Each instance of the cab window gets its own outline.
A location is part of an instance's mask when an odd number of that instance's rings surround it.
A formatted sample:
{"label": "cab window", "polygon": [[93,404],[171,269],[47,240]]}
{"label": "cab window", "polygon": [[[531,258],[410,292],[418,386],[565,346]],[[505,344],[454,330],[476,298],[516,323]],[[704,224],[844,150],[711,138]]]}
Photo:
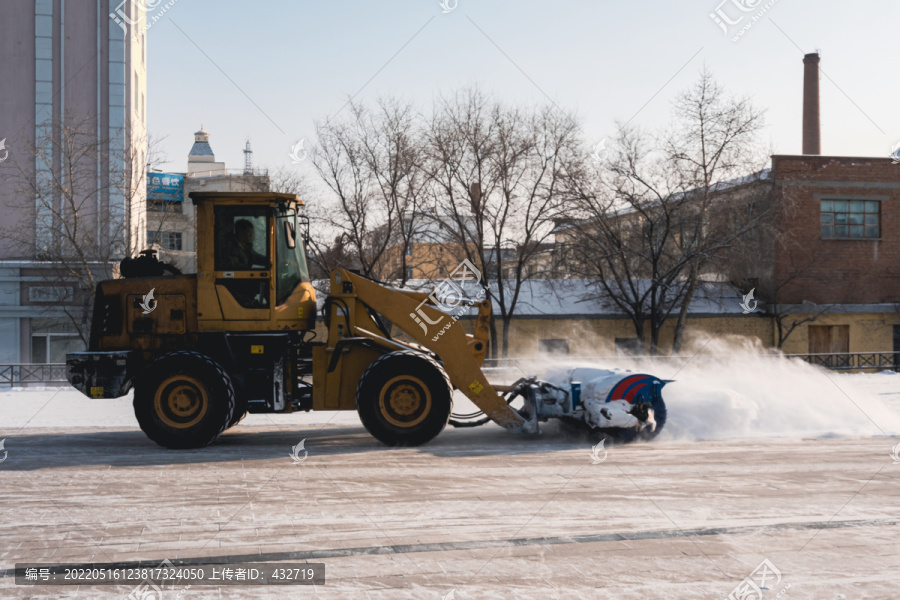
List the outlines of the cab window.
{"label": "cab window", "polygon": [[309,281],[306,259],[304,251],[302,235],[298,228],[296,213],[290,209],[276,218],[276,258],[277,262],[276,277],[276,306],[284,303],[293,291],[300,283]]}
{"label": "cab window", "polygon": [[224,287],[241,307],[249,309],[267,309],[270,305],[269,271],[271,267],[268,257],[270,256],[268,225],[272,212],[266,207],[216,206],[214,214],[215,228],[214,251],[215,271],[224,272],[224,276],[216,279],[216,285]]}
{"label": "cab window", "polygon": [[270,267],[268,259],[269,253],[267,229],[268,208],[262,207],[218,206],[215,210],[215,270],[222,271],[268,270]]}

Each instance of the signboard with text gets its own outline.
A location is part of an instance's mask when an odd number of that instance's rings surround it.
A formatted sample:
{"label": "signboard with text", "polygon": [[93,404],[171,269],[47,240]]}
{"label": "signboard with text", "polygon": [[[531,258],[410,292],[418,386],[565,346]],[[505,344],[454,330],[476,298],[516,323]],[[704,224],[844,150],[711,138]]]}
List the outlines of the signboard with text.
{"label": "signboard with text", "polygon": [[159,201],[184,202],[184,174],[176,174],[152,172],[147,175],[147,196],[148,200]]}

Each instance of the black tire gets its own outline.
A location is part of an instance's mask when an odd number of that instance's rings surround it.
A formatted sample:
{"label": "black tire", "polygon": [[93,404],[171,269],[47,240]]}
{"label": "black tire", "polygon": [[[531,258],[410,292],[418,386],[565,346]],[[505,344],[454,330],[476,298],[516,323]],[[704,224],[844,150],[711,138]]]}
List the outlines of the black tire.
{"label": "black tire", "polygon": [[613,444],[625,444],[637,441],[650,441],[659,435],[665,425],[667,418],[667,410],[663,398],[656,398],[649,405],[654,411],[654,418],[656,422],[656,427],[652,432],[647,429],[639,431],[635,428],[594,428],[578,419],[563,416],[559,420],[565,429],[571,432],[585,434],[592,444],[604,439]]}
{"label": "black tire", "polygon": [[656,426],[654,430],[650,431],[646,428],[640,431],[635,429],[615,428],[607,430],[620,439],[625,443],[629,443],[637,441],[649,441],[658,436],[664,427],[667,419],[667,411],[665,403],[661,397],[657,397],[653,401],[649,403],[654,412],[654,418],[656,422]]}
{"label": "black tire", "polygon": [[150,439],[162,446],[172,449],[187,449],[204,447],[214,441],[232,420],[235,410],[235,393],[231,380],[221,365],[201,353],[188,351],[179,351],[164,356],[152,362],[136,382],[134,396],[134,411],[141,428]]}
{"label": "black tire", "polygon": [[227,430],[235,426],[247,416],[248,412],[248,401],[244,398],[237,397],[233,415],[226,428]]}
{"label": "black tire", "polygon": [[446,373],[437,362],[425,355],[410,351],[399,351],[384,355],[373,361],[361,378],[357,391],[357,409],[363,425],[375,438],[389,446],[416,446],[429,442],[441,432],[448,422],[452,408],[452,386]]}

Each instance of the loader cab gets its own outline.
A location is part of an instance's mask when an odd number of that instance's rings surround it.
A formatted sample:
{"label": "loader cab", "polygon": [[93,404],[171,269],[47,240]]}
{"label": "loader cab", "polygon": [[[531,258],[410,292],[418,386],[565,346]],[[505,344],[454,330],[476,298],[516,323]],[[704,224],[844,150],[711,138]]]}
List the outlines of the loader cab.
{"label": "loader cab", "polygon": [[315,295],[310,283],[304,248],[307,220],[301,215],[302,203],[295,195],[274,193],[244,193],[194,192],[189,195],[197,208],[197,283],[198,323],[200,330],[252,331],[303,330],[314,327],[315,309]]}

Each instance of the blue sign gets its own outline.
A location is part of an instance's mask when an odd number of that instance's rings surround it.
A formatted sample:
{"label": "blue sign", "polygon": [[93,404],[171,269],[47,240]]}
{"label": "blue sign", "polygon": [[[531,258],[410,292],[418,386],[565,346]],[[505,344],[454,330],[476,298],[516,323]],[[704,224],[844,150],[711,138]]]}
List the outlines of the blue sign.
{"label": "blue sign", "polygon": [[177,174],[152,172],[147,174],[147,200],[184,202],[184,174]]}

